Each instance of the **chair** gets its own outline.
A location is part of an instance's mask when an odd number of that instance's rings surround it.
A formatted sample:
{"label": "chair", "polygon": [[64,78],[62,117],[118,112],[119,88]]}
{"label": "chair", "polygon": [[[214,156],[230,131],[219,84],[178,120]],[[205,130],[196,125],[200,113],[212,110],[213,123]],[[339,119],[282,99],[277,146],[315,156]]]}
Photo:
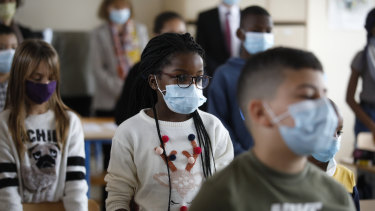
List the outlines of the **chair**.
{"label": "chair", "polygon": [[[59,202],[52,202],[34,203],[23,203],[23,211],[65,211],[65,209],[62,202],[61,201]],[[94,200],[90,199],[88,201],[88,210],[91,211],[99,211],[100,209],[98,205]]]}

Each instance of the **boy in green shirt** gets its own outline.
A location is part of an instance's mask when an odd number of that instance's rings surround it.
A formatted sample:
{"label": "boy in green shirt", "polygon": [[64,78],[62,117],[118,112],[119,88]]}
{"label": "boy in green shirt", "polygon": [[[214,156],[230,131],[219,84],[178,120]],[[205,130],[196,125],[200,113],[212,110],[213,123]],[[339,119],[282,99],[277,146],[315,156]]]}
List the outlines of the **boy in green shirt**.
{"label": "boy in green shirt", "polygon": [[307,161],[307,156],[328,148],[333,144],[333,135],[337,126],[338,120],[334,110],[326,97],[326,87],[324,83],[322,66],[318,59],[311,53],[305,51],[287,48],[276,48],[257,54],[248,60],[242,71],[238,84],[237,97],[240,106],[245,118],[245,124],[253,136],[255,145],[250,151],[239,156],[226,168],[215,175],[205,183],[192,203],[189,211],[212,210],[234,211],[239,210],[266,210],[275,211],[306,210],[313,211],[322,210],[343,211],[355,210],[352,200],[343,187]]}

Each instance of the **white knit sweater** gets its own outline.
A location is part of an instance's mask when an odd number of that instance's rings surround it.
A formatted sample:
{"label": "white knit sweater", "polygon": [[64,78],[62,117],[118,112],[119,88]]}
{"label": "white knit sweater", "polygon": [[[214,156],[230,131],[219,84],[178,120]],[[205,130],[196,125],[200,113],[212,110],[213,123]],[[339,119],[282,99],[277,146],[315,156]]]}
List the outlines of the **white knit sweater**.
{"label": "white knit sweater", "polygon": [[52,110],[39,115],[30,115],[25,120],[25,124],[29,140],[25,144],[25,152],[22,160],[20,159],[14,142],[9,132],[8,126],[9,110],[5,110],[0,115],[0,210],[22,211],[22,203],[30,203],[63,201],[65,209],[71,211],[87,211],[87,184],[85,178],[85,165],[84,140],[82,126],[78,117],[72,112],[68,112],[70,123],[67,140],[63,150],[56,142],[55,116]]}
{"label": "white knit sweater", "polygon": [[[129,211],[129,203],[133,196],[141,211],[142,210],[167,210],[169,193],[167,165],[160,154],[160,144],[154,119],[150,117],[142,110],[140,113],[122,123],[117,130],[113,138],[110,163],[109,162],[108,173],[105,178],[107,185],[108,197],[106,201],[107,210],[111,211],[123,208]],[[181,206],[188,206],[198,191],[204,179],[202,168],[200,155],[196,155],[196,159],[194,159],[194,144],[199,145],[193,119],[181,122],[173,122],[159,121],[161,134],[169,137],[169,141],[165,143],[165,147],[167,155],[175,154],[176,158],[170,164],[170,172],[172,185],[171,204],[171,210],[179,210]],[[212,115],[205,112],[199,111],[201,117],[210,138],[215,161],[215,165],[217,170],[221,169],[231,162],[233,158],[233,146],[228,132],[219,120]],[[189,141],[188,136],[193,133],[196,137],[193,141]]]}

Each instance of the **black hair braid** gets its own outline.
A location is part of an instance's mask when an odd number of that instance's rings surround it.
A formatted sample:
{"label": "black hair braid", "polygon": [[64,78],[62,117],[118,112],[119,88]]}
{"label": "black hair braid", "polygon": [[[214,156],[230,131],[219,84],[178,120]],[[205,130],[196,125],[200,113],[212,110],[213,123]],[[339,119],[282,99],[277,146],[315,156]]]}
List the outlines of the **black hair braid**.
{"label": "black hair braid", "polygon": [[210,138],[206,130],[202,120],[197,110],[193,112],[192,116],[194,121],[194,125],[196,129],[198,141],[200,146],[204,148],[201,154],[201,161],[204,175],[205,179],[212,175],[211,164],[210,156],[212,157],[214,168],[216,172],[216,167],[211,144]]}
{"label": "black hair braid", "polygon": [[168,159],[169,159],[166,153],[166,152],[163,141],[162,140],[160,129],[159,122],[158,124],[158,119],[156,110],[155,105],[152,106],[154,117],[154,118],[156,125],[157,132],[159,139],[161,145],[163,150],[163,156],[164,156],[167,168],[168,176],[169,191],[168,204],[168,211],[170,211],[171,191],[172,187],[171,182],[170,173],[170,169],[168,163]]}

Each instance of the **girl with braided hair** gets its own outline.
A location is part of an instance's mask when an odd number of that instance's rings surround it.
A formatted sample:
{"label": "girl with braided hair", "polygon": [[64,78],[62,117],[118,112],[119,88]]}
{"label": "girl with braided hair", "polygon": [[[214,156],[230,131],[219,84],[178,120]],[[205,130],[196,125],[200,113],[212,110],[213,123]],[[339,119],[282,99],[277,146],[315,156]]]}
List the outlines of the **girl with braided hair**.
{"label": "girl with braided hair", "polygon": [[141,75],[137,78],[132,93],[132,102],[131,110],[135,115],[122,123],[118,128],[113,138],[110,163],[106,177],[108,196],[106,203],[108,210],[130,210],[130,202],[133,197],[140,210],[186,210],[200,187],[202,182],[218,170],[226,166],[233,158],[233,147],[228,132],[218,119],[212,115],[197,109],[207,100],[202,93],[202,89],[206,88],[210,78],[204,74],[203,50],[193,39],[189,34],[178,34],[166,33],[151,39],[142,53],[140,67]]}

